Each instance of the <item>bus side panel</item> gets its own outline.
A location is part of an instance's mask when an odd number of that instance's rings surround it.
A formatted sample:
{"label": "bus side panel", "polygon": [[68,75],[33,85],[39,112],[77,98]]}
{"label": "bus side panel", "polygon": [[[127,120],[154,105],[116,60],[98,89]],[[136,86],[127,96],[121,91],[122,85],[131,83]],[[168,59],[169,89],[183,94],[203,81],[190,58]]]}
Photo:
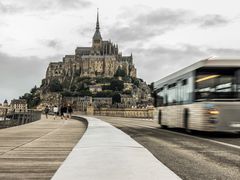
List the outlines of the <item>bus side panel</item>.
{"label": "bus side panel", "polygon": [[218,131],[238,132],[240,132],[240,103],[238,102],[230,103],[221,103],[223,104],[218,103],[218,105],[216,102],[216,108],[219,110],[220,114],[215,118],[217,118],[217,122],[215,130]]}
{"label": "bus side panel", "polygon": [[[203,107],[201,103],[195,103],[197,104],[192,104],[186,105],[183,107],[189,109],[188,127],[189,129],[196,130],[205,130],[205,121],[206,123],[205,118],[206,120],[205,113],[205,109],[204,111]],[[183,126],[184,128],[184,121],[182,121]]]}
{"label": "bus side panel", "polygon": [[204,115],[205,115],[205,111],[202,107],[202,104],[189,104],[187,105],[177,105],[161,107],[156,109],[155,118],[154,118],[158,123],[158,118],[159,110],[161,110],[162,118],[161,123],[162,121],[162,125],[165,125],[169,127],[184,128],[185,128],[184,119],[184,109],[188,109],[189,114],[188,115],[188,127],[189,129],[198,130],[202,130],[206,129],[206,125],[209,126],[209,124],[206,124],[205,126],[206,119]]}
{"label": "bus side panel", "polygon": [[163,107],[160,108],[162,112],[162,125],[165,125],[169,127],[173,127],[173,128],[175,127],[180,128],[184,127],[182,125],[183,118],[182,115],[182,111],[183,107],[182,106],[174,105],[173,106],[169,106]]}

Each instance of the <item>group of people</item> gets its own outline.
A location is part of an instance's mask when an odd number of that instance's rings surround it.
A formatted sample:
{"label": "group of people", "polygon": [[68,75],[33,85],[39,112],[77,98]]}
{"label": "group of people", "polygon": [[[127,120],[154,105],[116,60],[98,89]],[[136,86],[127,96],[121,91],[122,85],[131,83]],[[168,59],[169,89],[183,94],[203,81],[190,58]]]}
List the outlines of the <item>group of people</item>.
{"label": "group of people", "polygon": [[[73,111],[72,107],[69,103],[68,105],[64,104],[65,105],[61,105],[60,108],[57,106],[56,105],[53,107],[54,119],[55,120],[57,116],[61,116],[61,120],[62,119],[68,120],[66,119],[71,118]],[[50,110],[49,106],[46,106],[44,110],[44,112],[46,116],[47,119],[48,117],[48,113],[49,115]]]}

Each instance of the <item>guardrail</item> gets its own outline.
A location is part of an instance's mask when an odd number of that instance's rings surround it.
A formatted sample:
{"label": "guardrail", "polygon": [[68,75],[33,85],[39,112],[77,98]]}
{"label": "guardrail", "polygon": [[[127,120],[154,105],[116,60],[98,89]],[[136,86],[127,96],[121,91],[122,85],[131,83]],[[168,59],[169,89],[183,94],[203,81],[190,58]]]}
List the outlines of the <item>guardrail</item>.
{"label": "guardrail", "polygon": [[41,119],[41,111],[32,110],[28,110],[25,112],[18,112],[10,111],[6,108],[0,108],[0,128],[7,128],[9,127],[21,125],[36,121]]}

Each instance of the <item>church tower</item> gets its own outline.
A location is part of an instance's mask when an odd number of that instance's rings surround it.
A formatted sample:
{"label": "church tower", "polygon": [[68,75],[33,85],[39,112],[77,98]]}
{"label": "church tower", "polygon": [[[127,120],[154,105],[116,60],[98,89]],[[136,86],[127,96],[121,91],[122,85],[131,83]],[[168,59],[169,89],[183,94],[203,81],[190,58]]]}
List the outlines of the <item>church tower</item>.
{"label": "church tower", "polygon": [[92,42],[92,46],[95,52],[100,53],[100,51],[102,44],[102,39],[100,31],[99,18],[99,12],[97,12],[97,19],[96,26],[96,30],[93,37]]}

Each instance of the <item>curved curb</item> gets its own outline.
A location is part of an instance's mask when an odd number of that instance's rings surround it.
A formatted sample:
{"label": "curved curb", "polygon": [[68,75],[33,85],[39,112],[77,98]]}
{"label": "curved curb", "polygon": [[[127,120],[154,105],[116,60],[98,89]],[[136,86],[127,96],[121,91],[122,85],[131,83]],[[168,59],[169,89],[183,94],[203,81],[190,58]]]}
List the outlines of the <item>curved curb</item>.
{"label": "curved curb", "polygon": [[107,123],[95,118],[90,117],[78,116],[78,118],[85,118],[88,122],[88,126],[86,132],[60,167],[52,178],[54,180],[74,180],[78,179],[85,180],[147,180],[149,179],[154,180],[165,179],[170,180],[181,179],[158,160],[145,148],[120,130]]}

